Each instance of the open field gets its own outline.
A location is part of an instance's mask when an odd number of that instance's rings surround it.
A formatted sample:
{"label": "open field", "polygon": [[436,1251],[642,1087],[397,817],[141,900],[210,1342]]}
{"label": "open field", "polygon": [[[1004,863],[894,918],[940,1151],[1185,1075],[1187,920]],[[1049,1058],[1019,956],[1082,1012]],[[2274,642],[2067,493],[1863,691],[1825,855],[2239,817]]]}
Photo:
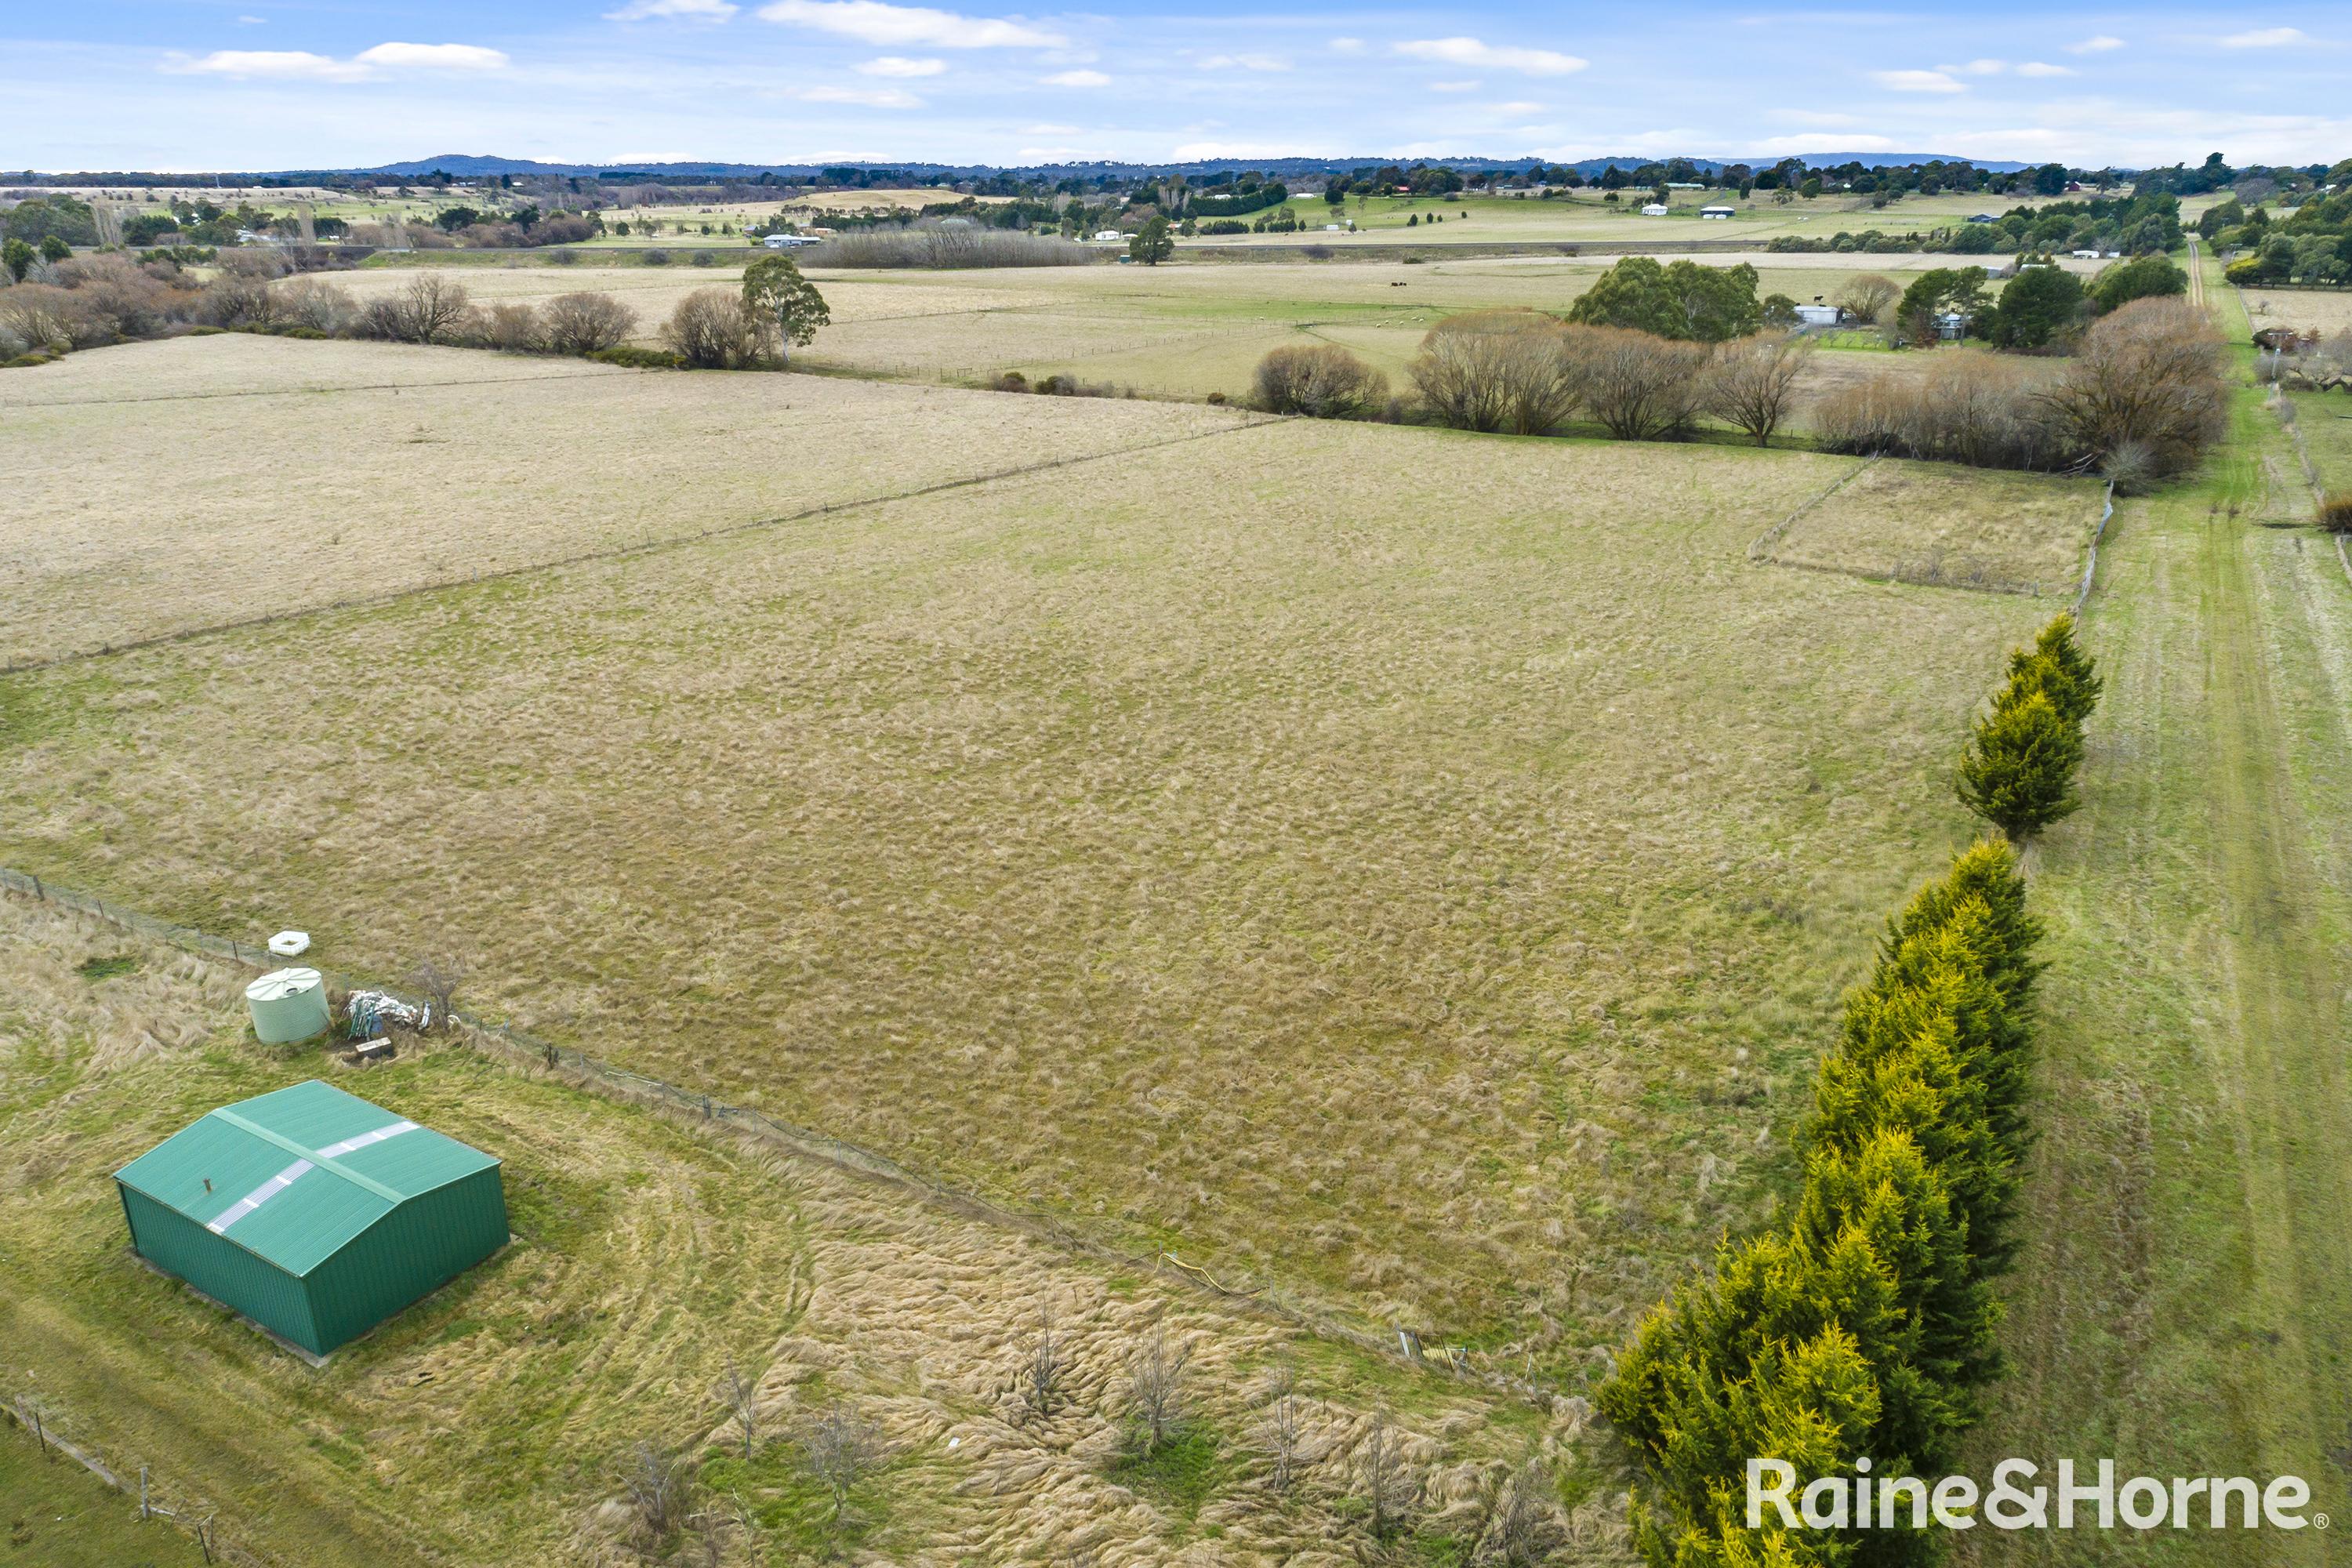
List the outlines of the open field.
{"label": "open field", "polygon": [[[1349,198],[1336,211],[1320,197],[1295,198],[1286,205],[1304,226],[1298,233],[1205,236],[1185,243],[1203,247],[1294,244],[1306,240],[1342,247],[1409,238],[1438,242],[1510,242],[1646,243],[1660,239],[1765,240],[1783,237],[1820,237],[1874,229],[1897,235],[1953,226],[1978,213],[2003,214],[2017,206],[2048,205],[2048,198],[1948,194],[1909,197],[1875,208],[1867,198],[1832,195],[1780,205],[1766,192],[1746,200],[1721,190],[1673,192],[1668,215],[1643,216],[1649,192],[1628,187],[1613,204],[1597,188],[1547,198],[1523,194],[1463,192],[1449,196]],[[1701,220],[1698,209],[1709,205],[1731,205],[1738,210],[1729,220]],[[1327,234],[1322,227],[1333,222],[1354,222],[1354,233]]]}
{"label": "open field", "polygon": [[1880,462],[1804,513],[1770,547],[1775,562],[1919,583],[2041,595],[2056,599],[2072,597],[2102,505],[2103,487],[2094,479],[1997,472],[1946,465]]}
{"label": "open field", "polygon": [[[1426,1540],[1455,1529],[1481,1473],[1536,1444],[1565,1456],[1580,1445],[1579,1417],[1563,1401],[1554,1415],[1216,1307],[775,1152],[679,1131],[655,1117],[443,1044],[368,1070],[336,1068],[318,1052],[254,1046],[235,998],[246,974],[12,897],[0,904],[0,1121],[12,1157],[0,1173],[0,1249],[10,1273],[0,1304],[0,1377],[48,1401],[62,1429],[121,1466],[152,1463],[159,1492],[174,1505],[217,1509],[223,1537],[267,1563],[321,1568],[393,1561],[495,1564],[623,1563],[613,1508],[622,1459],[639,1439],[715,1456],[704,1473],[761,1516],[759,1548],[730,1531],[727,1564],[804,1563],[827,1536],[814,1489],[793,1472],[793,1435],[817,1410],[845,1403],[877,1426],[888,1446],[887,1471],[860,1489],[851,1544],[908,1564],[1056,1560],[1087,1546],[1120,1563],[1342,1563],[1362,1533],[1348,1505],[1351,1456],[1376,1408],[1389,1411],[1431,1483]],[[130,1258],[109,1172],[210,1106],[320,1074],[500,1156],[517,1244],[313,1370]],[[1180,1489],[1119,1462],[1127,1357],[1156,1329],[1192,1349],[1194,1443],[1213,1456]],[[1287,1500],[1267,1489],[1255,1426],[1272,1368],[1295,1364],[1307,1399],[1307,1469]],[[1048,1316],[1073,1358],[1066,1404],[1041,1419],[1015,1394],[1024,1355]],[[730,1354],[759,1377],[765,1444],[750,1465],[712,1388]],[[1617,1561],[1619,1529],[1605,1501],[1581,1513],[1572,1561]],[[33,1496],[29,1481],[5,1480],[0,1500]],[[30,1439],[0,1432],[12,1461]],[[162,1538],[152,1561],[183,1562]]]}
{"label": "open field", "polygon": [[2259,287],[2235,291],[2242,294],[2252,330],[2285,325],[2305,331],[2319,331],[2333,339],[2352,331],[2352,289],[2279,289]]}
{"label": "open field", "polygon": [[[0,858],[213,928],[309,928],[331,964],[390,977],[426,947],[464,944],[480,959],[477,1002],[538,1031],[891,1151],[918,1166],[1139,1242],[1167,1241],[1364,1314],[1528,1352],[1576,1376],[1684,1260],[1771,1200],[1782,1089],[1802,1077],[1886,905],[1966,827],[1943,783],[1956,737],[2002,652],[2042,614],[2031,601],[1754,566],[1749,542],[1853,468],[1849,459],[1283,421],[660,552],[464,585],[16,675],[0,684]],[[1086,415],[1088,405],[779,377],[649,376],[611,384],[655,402],[690,389],[699,429],[732,451],[785,399],[897,400],[905,429],[964,407]],[[399,485],[352,484],[342,527],[389,542],[412,511]],[[467,415],[507,437],[518,482],[591,460],[515,437],[502,405]],[[268,473],[232,469],[221,489],[255,494]],[[1202,413],[1101,404],[1116,416]],[[365,345],[262,344],[367,355]]]}
{"label": "open field", "polygon": [[278,340],[227,333],[83,353],[0,382],[0,410],[16,461],[37,465],[52,480],[16,498],[0,548],[0,595],[22,608],[0,631],[0,664],[19,663],[668,539],[1022,468],[1234,429],[1252,417],[1202,407],[1087,400],[1083,407],[982,394],[761,374],[672,374],[448,349]]}
{"label": "open field", "polygon": [[[1246,395],[1257,361],[1280,345],[1339,342],[1389,374],[1393,389],[1405,392],[1404,370],[1429,328],[1451,313],[1496,307],[1564,311],[1618,258],[1493,258],[1415,264],[1341,259],[1313,266],[1010,268],[952,272],[811,271],[835,318],[805,354],[808,364],[855,374],[936,382],[977,382],[1015,369],[1034,381],[1053,374],[1163,396]],[[724,267],[655,268],[506,265],[467,267],[457,274],[478,302],[539,301],[578,289],[611,292],[639,311],[638,341],[651,342],[678,300],[698,288],[732,285],[741,274],[733,256]],[[1707,257],[1707,265],[1756,264],[1764,293],[1784,292],[1801,302],[1832,299],[1859,272],[1880,272],[1895,279],[1964,258],[1936,256],[1830,257],[1756,254]],[[1894,367],[1926,367],[1926,357],[1832,353],[1820,356],[1813,374],[1819,386]],[[334,281],[363,299],[404,288],[412,274],[404,267],[337,274]]]}

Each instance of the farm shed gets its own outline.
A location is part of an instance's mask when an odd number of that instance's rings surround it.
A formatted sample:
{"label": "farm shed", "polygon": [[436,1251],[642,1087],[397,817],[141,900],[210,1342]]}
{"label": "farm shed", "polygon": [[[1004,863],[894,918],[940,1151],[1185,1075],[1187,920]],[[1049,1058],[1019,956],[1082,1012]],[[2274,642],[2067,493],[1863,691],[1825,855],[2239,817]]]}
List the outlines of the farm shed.
{"label": "farm shed", "polygon": [[1727,220],[1734,218],[1736,215],[1736,207],[1726,205],[1704,205],[1700,210],[1700,217],[1704,220]]}
{"label": "farm shed", "polygon": [[134,1249],[147,1260],[313,1354],[322,1354],[372,1328],[500,1248],[509,1237],[499,1162],[484,1153],[314,1079],[211,1111],[115,1173]]}

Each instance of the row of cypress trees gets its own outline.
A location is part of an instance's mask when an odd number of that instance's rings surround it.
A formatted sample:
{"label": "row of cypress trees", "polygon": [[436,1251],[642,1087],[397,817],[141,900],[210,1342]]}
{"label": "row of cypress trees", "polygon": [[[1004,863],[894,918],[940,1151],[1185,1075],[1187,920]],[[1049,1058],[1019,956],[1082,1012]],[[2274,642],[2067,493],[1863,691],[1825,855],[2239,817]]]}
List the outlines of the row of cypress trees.
{"label": "row of cypress trees", "polygon": [[[1874,1478],[1947,1474],[1999,1360],[1995,1339],[2002,1307],[1992,1283],[2013,1252],[2005,1226],[2027,1131],[2024,1109],[2040,926],[2025,910],[2025,888],[2009,842],[1989,838],[1964,850],[1888,924],[1870,981],[1848,997],[1839,1044],[1819,1068],[1813,1112],[1798,1135],[1804,1173],[1793,1218],[1783,1228],[1721,1247],[1713,1277],[1693,1277],[1643,1320],[1598,1401],[1642,1461],[1633,1526],[1642,1554],[1659,1568],[1801,1568],[1811,1564],[1910,1564],[1934,1559],[1937,1533],[1911,1530],[1907,1506],[1894,1528],[1789,1531],[1769,1509],[1760,1531],[1746,1527],[1747,1462],[1753,1457],[1793,1465],[1799,1489],[1821,1477],[1853,1479],[1863,1458]],[[2011,659],[2011,679],[1969,747],[1979,785],[2021,826],[2015,802],[2070,799],[2082,721],[2096,700],[2099,682],[2063,616]],[[2018,713],[2038,733],[2055,717],[2073,746],[1987,744],[1988,727]],[[2041,778],[2053,754],[2066,762],[2055,796]]]}
{"label": "row of cypress trees", "polygon": [[2084,752],[2083,726],[2096,703],[2102,686],[2090,659],[2074,641],[2074,616],[2063,612],[2042,630],[2033,647],[2012,651],[2009,682],[1995,697],[1991,712],[1978,721],[1958,773],[1957,790],[1963,805],[2020,842],[2079,807],[2072,786]]}

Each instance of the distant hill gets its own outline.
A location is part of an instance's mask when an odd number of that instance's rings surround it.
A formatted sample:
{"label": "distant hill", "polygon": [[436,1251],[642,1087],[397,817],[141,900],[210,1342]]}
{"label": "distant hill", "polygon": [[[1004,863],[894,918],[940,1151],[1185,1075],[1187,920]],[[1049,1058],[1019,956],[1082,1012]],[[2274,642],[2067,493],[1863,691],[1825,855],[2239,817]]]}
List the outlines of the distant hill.
{"label": "distant hill", "polygon": [[[325,174],[413,180],[441,172],[465,180],[506,174],[578,176],[636,174],[657,179],[807,179],[829,168],[899,171],[927,179],[975,178],[1006,172],[1051,177],[1205,173],[1244,166],[1285,176],[1328,174],[1381,163],[1422,162],[1475,171],[1524,168],[1541,160],[1531,154],[1504,157],[1467,154],[1415,160],[1368,155],[1339,158],[1286,157],[1155,163],[1099,162],[1010,165],[844,160],[817,163],[652,162],[623,163],[564,163],[485,154],[449,153],[359,169],[274,171],[271,177]],[[1938,162],[1969,163],[1990,172],[2014,172],[2032,165],[2012,160],[1966,160],[1949,155],[1856,152],[1806,154],[1802,161],[1810,166],[1829,167],[1851,163],[1876,167]],[[1628,154],[1580,160],[1570,165],[1590,177],[1613,164],[1628,171],[1662,159]],[[1776,156],[1759,154],[1740,158],[1693,158],[1688,161],[1710,174],[1736,162],[1761,169],[1780,161]]]}

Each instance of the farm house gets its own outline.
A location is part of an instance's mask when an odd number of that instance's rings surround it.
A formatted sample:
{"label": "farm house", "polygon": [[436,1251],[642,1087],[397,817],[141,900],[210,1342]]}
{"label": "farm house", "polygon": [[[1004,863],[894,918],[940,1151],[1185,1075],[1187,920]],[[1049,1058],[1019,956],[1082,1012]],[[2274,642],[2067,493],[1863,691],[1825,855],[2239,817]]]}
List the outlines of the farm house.
{"label": "farm house", "polygon": [[321,1355],[376,1325],[502,1247],[509,1234],[499,1160],[320,1081],[312,1080],[211,1111],[115,1173],[134,1249],[141,1257],[302,1349]]}

